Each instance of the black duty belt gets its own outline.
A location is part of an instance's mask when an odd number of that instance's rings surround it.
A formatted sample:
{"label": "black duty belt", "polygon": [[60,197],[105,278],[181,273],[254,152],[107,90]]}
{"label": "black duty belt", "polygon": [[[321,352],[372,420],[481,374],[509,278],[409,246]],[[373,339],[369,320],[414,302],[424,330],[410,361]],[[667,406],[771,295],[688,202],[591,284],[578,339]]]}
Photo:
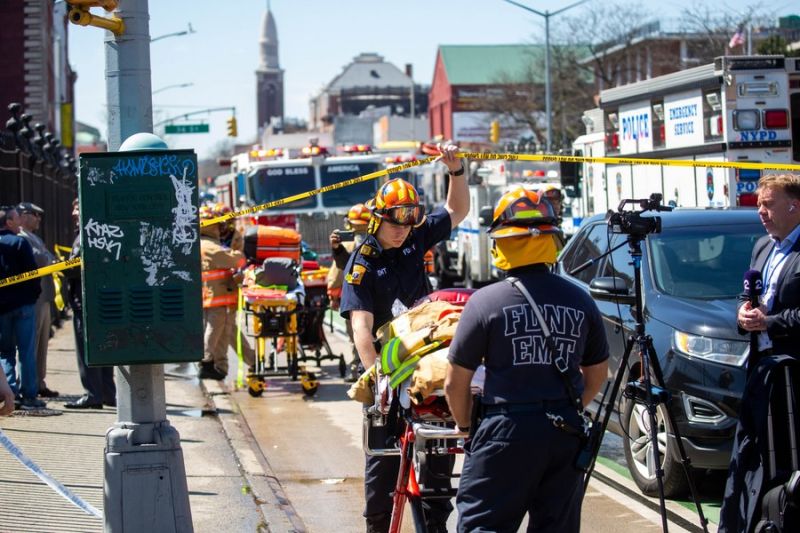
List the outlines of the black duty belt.
{"label": "black duty belt", "polygon": [[518,403],[509,403],[488,405],[484,405],[484,415],[513,414],[526,414],[543,412],[549,409],[568,407],[572,406],[572,403],[568,398],[563,399],[549,400],[543,400],[534,402]]}

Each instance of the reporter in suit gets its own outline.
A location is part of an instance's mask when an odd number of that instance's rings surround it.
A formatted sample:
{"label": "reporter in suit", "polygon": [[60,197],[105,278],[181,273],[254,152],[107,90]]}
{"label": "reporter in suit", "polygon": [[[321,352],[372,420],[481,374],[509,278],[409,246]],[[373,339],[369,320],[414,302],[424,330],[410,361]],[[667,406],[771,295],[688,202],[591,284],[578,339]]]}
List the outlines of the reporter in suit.
{"label": "reporter in suit", "polygon": [[764,291],[759,306],[754,309],[745,294],[741,294],[737,317],[740,332],[758,332],[758,355],[787,354],[800,357],[800,174],[774,174],[761,177],[758,187],[758,214],[768,234],[757,241],[752,254],[750,268],[761,271],[764,285]]}

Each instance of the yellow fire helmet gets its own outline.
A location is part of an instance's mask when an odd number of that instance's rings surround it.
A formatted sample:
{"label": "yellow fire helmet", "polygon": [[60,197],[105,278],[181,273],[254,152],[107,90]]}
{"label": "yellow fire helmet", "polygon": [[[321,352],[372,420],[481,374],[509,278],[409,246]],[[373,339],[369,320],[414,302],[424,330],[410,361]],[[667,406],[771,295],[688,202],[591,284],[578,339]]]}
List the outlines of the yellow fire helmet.
{"label": "yellow fire helmet", "polygon": [[419,227],[425,220],[424,206],[420,205],[418,193],[412,184],[400,178],[395,178],[385,183],[378,191],[375,196],[372,208],[372,214],[367,233],[376,234],[382,220],[387,220],[393,224]]}
{"label": "yellow fire helmet", "polygon": [[363,203],[358,203],[351,207],[345,219],[347,225],[354,230],[362,230],[366,228],[369,223],[371,216],[370,209]]}
{"label": "yellow fire helmet", "polygon": [[556,238],[560,233],[552,206],[544,197],[535,192],[518,186],[505,193],[498,202],[495,208],[489,234],[494,240],[492,252],[494,265],[499,269],[506,270],[526,265],[540,263],[555,264],[558,249]]}

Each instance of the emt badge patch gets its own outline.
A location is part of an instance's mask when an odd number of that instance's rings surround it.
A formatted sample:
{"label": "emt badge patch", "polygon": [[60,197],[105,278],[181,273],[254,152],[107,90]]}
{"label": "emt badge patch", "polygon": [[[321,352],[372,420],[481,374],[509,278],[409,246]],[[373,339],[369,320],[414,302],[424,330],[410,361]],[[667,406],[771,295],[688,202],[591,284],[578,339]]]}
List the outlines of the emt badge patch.
{"label": "emt badge patch", "polygon": [[348,283],[352,285],[359,285],[361,282],[366,271],[366,267],[361,265],[355,264],[352,269],[350,273],[347,274],[345,278]]}

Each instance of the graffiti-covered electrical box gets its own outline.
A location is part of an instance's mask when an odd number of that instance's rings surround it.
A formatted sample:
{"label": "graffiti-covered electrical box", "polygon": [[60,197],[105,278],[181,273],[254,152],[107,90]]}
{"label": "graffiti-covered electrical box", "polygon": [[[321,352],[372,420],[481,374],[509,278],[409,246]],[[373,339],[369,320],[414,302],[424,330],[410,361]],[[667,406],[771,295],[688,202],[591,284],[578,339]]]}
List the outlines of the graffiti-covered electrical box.
{"label": "graffiti-covered electrical box", "polygon": [[88,366],[143,364],[195,361],[202,359],[203,348],[197,162],[192,150],[155,150],[81,154],[79,191],[85,355]]}

